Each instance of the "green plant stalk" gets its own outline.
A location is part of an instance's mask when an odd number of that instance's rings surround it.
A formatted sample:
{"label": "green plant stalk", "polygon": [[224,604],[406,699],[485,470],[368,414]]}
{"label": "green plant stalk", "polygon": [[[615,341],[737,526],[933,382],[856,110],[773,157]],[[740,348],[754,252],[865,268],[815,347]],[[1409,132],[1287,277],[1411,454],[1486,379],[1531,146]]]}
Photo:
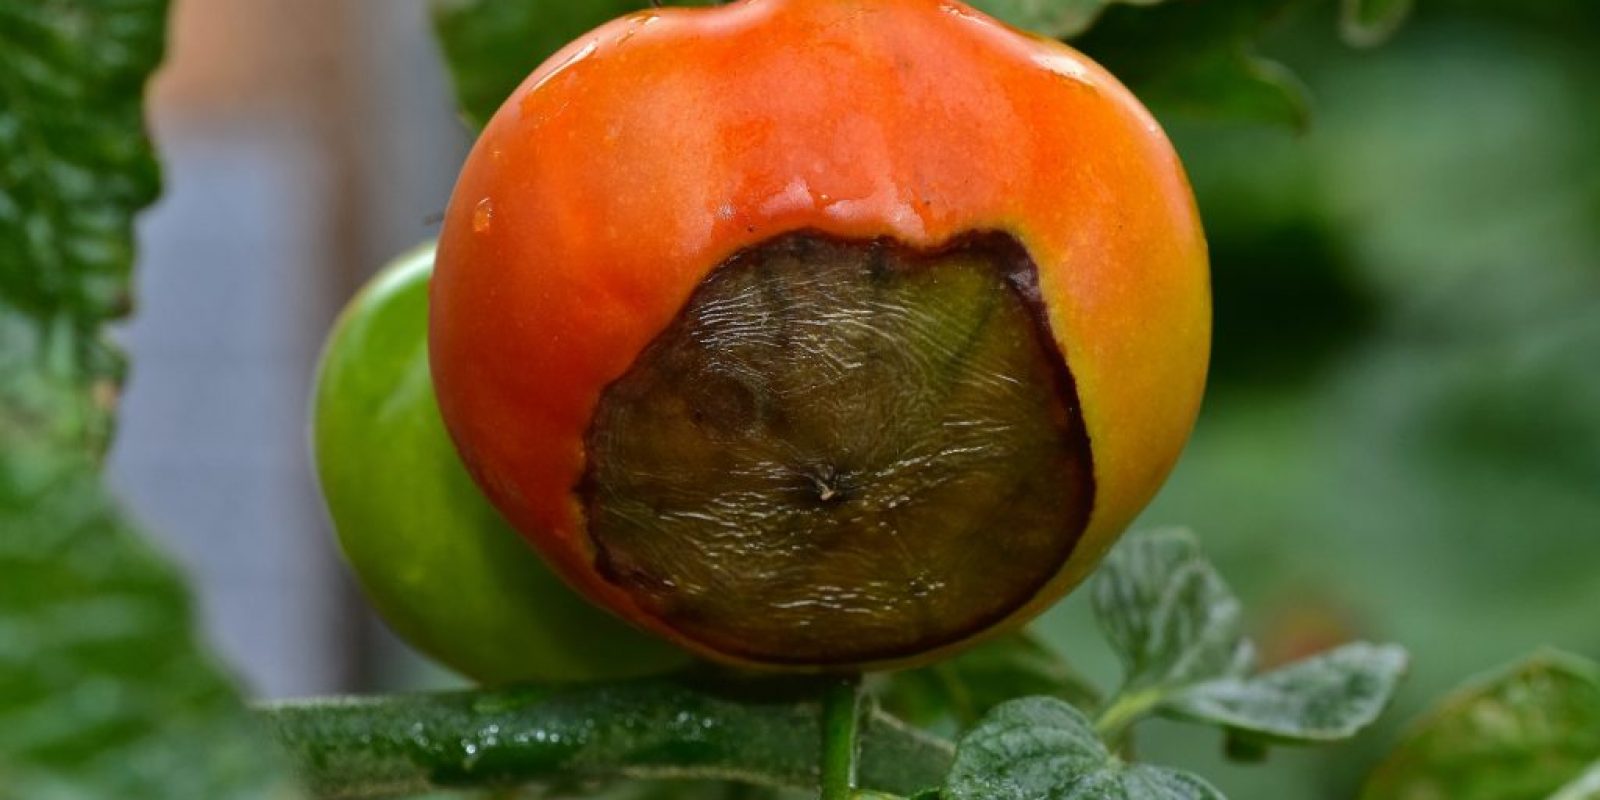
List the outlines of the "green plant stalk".
{"label": "green plant stalk", "polygon": [[[300,700],[266,705],[259,712],[299,766],[300,779],[318,798],[380,797],[455,788],[483,788],[532,784],[563,786],[616,779],[710,779],[817,790],[822,783],[825,712],[817,681],[737,683],[715,687],[674,680],[654,680],[556,690],[525,688],[487,691]],[[906,796],[941,782],[953,758],[953,745],[875,710],[860,718],[857,769],[861,787]]]}
{"label": "green plant stalk", "polygon": [[1119,693],[1107,707],[1099,714],[1094,723],[1095,730],[1102,740],[1112,747],[1118,747],[1127,728],[1133,723],[1150,712],[1162,700],[1162,695],[1159,691],[1145,690],[1131,693]]}
{"label": "green plant stalk", "polygon": [[839,679],[825,688],[823,698],[821,799],[826,800],[849,800],[856,788],[861,714],[861,693],[859,675]]}

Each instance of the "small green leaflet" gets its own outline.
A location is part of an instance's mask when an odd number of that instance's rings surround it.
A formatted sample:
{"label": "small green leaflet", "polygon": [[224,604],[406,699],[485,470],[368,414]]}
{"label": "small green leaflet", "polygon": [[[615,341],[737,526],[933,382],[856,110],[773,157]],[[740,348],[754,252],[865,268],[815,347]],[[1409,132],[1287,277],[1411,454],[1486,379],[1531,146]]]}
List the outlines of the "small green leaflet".
{"label": "small green leaflet", "polygon": [[1167,692],[1223,675],[1236,674],[1248,651],[1241,633],[1240,604],[1203,554],[1196,538],[1187,530],[1171,529],[1130,534],[1106,559],[1092,581],[1092,600],[1098,621],[1124,664],[1123,694],[1147,691]]}
{"label": "small green leaflet", "polygon": [[1255,45],[1271,21],[1300,0],[1207,0],[1203,2],[1170,2],[1147,8],[1117,6],[1109,7],[1095,25],[1071,43],[1107,67],[1159,116],[1175,116],[1232,122],[1257,123],[1303,129],[1309,124],[1310,102],[1308,90],[1287,67],[1256,54]]}
{"label": "small green leaflet", "polygon": [[1515,798],[1578,797],[1594,795],[1594,764],[1600,760],[1600,665],[1566,653],[1547,651],[1532,656],[1501,673],[1473,683],[1450,696],[1425,715],[1371,775],[1360,796],[1362,800],[1408,800],[1419,797],[1447,797],[1451,800],[1499,800]]}
{"label": "small green leaflet", "polygon": [[1252,646],[1240,634],[1239,602],[1203,555],[1195,537],[1186,530],[1171,529],[1130,534],[1108,557],[1093,581],[1093,602],[1099,622],[1124,663],[1124,686],[1102,720],[1103,734],[1113,734],[1139,714],[1153,712],[1179,719],[1224,727],[1239,756],[1259,756],[1259,744],[1315,744],[1349,738],[1376,720],[1391,700],[1408,663],[1404,649],[1356,642],[1262,675],[1250,676]]}
{"label": "small green leaflet", "polygon": [[994,709],[960,744],[942,796],[947,800],[1215,800],[1221,800],[1223,794],[1193,774],[1147,765],[1125,763],[1111,754],[1095,732],[1093,725],[1077,709],[1058,699],[1034,697],[1010,701]]}
{"label": "small green leaflet", "polygon": [[1248,678],[1229,677],[1198,684],[1167,700],[1159,709],[1163,714],[1197,722],[1211,724],[1276,743],[1311,743],[1337,741],[1351,737],[1376,720],[1388,705],[1407,666],[1405,650],[1392,645],[1381,646],[1356,642],[1262,675]]}

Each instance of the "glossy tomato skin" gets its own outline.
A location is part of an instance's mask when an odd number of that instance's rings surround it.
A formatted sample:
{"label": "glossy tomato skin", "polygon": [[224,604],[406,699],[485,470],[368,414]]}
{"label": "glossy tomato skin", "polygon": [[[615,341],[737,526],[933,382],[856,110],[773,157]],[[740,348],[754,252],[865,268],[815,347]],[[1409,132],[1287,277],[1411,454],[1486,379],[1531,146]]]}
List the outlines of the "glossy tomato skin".
{"label": "glossy tomato skin", "polygon": [[[1095,506],[1077,547],[1054,580],[992,631],[1032,617],[1082,580],[1165,479],[1191,430],[1202,394],[1209,351],[1211,309],[1205,246],[1191,192],[1173,149],[1149,113],[1107,72],[1065,45],[1026,35],[950,0],[748,0],[714,9],[660,9],[627,16],[577,40],[534,72],[492,119],[466,163],[445,216],[429,337],[444,420],[470,469],[497,505],[567,579],[600,604],[716,659],[740,661],[688,641],[598,574],[576,487],[585,469],[584,435],[602,392],[673,319],[710,270],[736,252],[802,229],[848,241],[890,237],[905,246],[932,250],[974,231],[1005,231],[1021,242],[1034,262],[1049,332],[1073,374],[1093,454]],[[973,638],[893,664],[931,660]]]}
{"label": "glossy tomato skin", "polygon": [[467,476],[442,427],[429,378],[425,337],[427,285],[433,266],[432,246],[407,254],[371,281],[342,314],[323,354],[316,388],[313,437],[317,471],[341,548],[367,595],[393,629],[416,647],[466,675],[488,683],[601,680],[656,673],[686,663],[687,654],[600,611],[564,585],[502,519]]}

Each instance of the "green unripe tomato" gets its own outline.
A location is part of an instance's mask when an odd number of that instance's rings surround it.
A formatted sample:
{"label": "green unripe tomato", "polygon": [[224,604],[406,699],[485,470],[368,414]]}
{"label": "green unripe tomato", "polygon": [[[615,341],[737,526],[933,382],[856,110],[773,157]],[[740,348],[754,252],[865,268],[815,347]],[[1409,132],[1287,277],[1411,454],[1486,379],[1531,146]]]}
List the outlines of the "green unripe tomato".
{"label": "green unripe tomato", "polygon": [[317,471],[341,549],[368,597],[395,631],[418,649],[468,676],[489,683],[607,679],[662,672],[688,660],[683,651],[628,626],[574,594],[502,520],[469,477],[443,429],[430,377],[426,341],[428,283],[433,267],[432,245],[407,253],[371,281],[344,310],[323,352],[315,394],[313,441]]}

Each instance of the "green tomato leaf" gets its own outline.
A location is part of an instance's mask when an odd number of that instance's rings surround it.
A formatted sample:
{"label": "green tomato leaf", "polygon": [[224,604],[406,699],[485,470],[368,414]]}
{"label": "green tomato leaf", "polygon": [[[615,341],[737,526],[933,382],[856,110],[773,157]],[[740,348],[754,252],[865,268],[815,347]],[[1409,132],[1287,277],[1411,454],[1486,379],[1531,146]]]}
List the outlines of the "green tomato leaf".
{"label": "green tomato leaf", "polygon": [[1098,621],[1125,666],[1122,694],[1166,695],[1193,684],[1247,672],[1250,648],[1241,635],[1240,603],[1202,553],[1196,537],[1185,529],[1167,529],[1130,534],[1105,560],[1092,583],[1092,600]]}
{"label": "green tomato leaf", "polygon": [[516,87],[544,60],[575,38],[616,17],[649,7],[647,0],[562,0],[545,3],[531,0],[434,0],[432,8],[435,30],[451,72],[459,106],[470,125],[481,128]]}
{"label": "green tomato leaf", "polygon": [[1600,758],[1600,665],[1571,655],[1553,651],[1539,653],[1501,673],[1475,682],[1448,698],[1426,715],[1371,775],[1360,796],[1364,800],[1407,800],[1436,797],[1458,800],[1544,799],[1576,780]]}
{"label": "green tomato leaf", "polygon": [[132,215],[153,200],[159,187],[157,166],[143,129],[141,89],[163,53],[165,0],[36,0],[0,5],[0,796],[26,798],[253,798],[290,796],[229,685],[195,644],[191,609],[179,578],[139,538],[101,488],[95,465],[108,440],[122,359],[103,339],[102,325],[126,312],[133,252]]}
{"label": "green tomato leaf", "polygon": [[1113,738],[1139,717],[1154,711],[1180,719],[1223,726],[1229,733],[1230,753],[1242,760],[1260,759],[1263,744],[1328,742],[1348,738],[1373,722],[1389,703],[1408,662],[1403,648],[1354,643],[1266,674],[1252,677],[1253,648],[1240,632],[1240,604],[1200,550],[1197,540],[1189,531],[1172,529],[1130,535],[1106,560],[1093,581],[1092,598],[1097,617],[1126,667],[1122,688],[1096,721],[1102,735]]}
{"label": "green tomato leaf", "polygon": [[940,663],[888,675],[876,689],[884,709],[918,726],[952,732],[969,728],[996,706],[1020,696],[1053,696],[1085,709],[1099,703],[1099,693],[1059,655],[1026,631],[998,637]]}
{"label": "green tomato leaf", "polygon": [[1108,8],[1097,23],[1072,43],[1112,71],[1158,114],[1238,122],[1275,124],[1301,129],[1308,123],[1310,104],[1305,86],[1283,66],[1254,54],[1254,47],[1270,21],[1296,0],[1217,0],[1213,2],[1177,2],[1148,7],[1115,6]]}
{"label": "green tomato leaf", "polygon": [[0,282],[11,305],[38,315],[61,313],[86,324],[120,315],[128,306],[128,279],[133,258],[132,213],[154,201],[159,189],[159,170],[143,128],[141,88],[162,55],[166,0],[131,0],[100,4],[83,0],[38,0],[0,5],[0,165]]}
{"label": "green tomato leaf", "polygon": [[[35,491],[57,477],[59,471],[73,460],[60,457],[66,450],[92,461],[99,458],[109,438],[116,395],[122,371],[120,355],[89,331],[66,315],[35,315],[10,303],[13,281],[0,282],[0,483],[20,491]],[[0,112],[0,127],[6,123],[5,112]]]}
{"label": "green tomato leaf", "polygon": [[1347,739],[1372,723],[1389,704],[1408,663],[1407,653],[1398,646],[1353,643],[1271,672],[1248,678],[1231,677],[1207,682],[1189,688],[1162,703],[1161,713],[1193,721],[1223,726],[1248,741],[1283,743],[1317,743]]}
{"label": "green tomato leaf", "polygon": [[1293,72],[1278,62],[1255,55],[1243,48],[1224,48],[1198,55],[1183,68],[1152,77],[1136,89],[1145,102],[1166,112],[1193,118],[1276,125],[1303,131],[1309,124],[1311,111],[1309,91]]}
{"label": "green tomato leaf", "polygon": [[1223,794],[1192,774],[1151,766],[1124,763],[1109,752],[1086,717],[1071,705],[1053,698],[1022,698],[997,706],[960,744],[942,796],[948,800],[1133,800],[1221,800]]}
{"label": "green tomato leaf", "polygon": [[1381,44],[1394,34],[1409,15],[1414,5],[1413,0],[1341,0],[1340,17],[1340,32],[1344,41],[1353,46],[1369,47]]}
{"label": "green tomato leaf", "polygon": [[41,446],[59,445],[98,455],[109,441],[112,408],[122,371],[120,358],[100,337],[97,325],[124,313],[129,305],[128,280],[133,259],[132,214],[154,200],[159,188],[159,171],[143,127],[140,89],[162,54],[166,0],[133,0],[112,4],[65,0],[0,4],[0,270],[0,431],[15,449],[19,437]]}
{"label": "green tomato leaf", "polygon": [[1550,800],[1600,800],[1600,761],[1597,761],[1578,778],[1564,786],[1548,799]]}
{"label": "green tomato leaf", "polygon": [[1066,39],[1077,35],[1091,27],[1107,6],[1119,2],[1134,5],[1155,5],[1166,0],[973,0],[972,6],[1011,25],[1051,38]]}
{"label": "green tomato leaf", "polygon": [[0,480],[0,658],[0,796],[22,798],[192,798],[196,800],[291,797],[290,789],[278,776],[272,750],[263,747],[231,687],[194,643],[192,613],[182,585],[170,567],[146,548],[105,495],[87,458],[56,467],[43,485],[25,487]]}

